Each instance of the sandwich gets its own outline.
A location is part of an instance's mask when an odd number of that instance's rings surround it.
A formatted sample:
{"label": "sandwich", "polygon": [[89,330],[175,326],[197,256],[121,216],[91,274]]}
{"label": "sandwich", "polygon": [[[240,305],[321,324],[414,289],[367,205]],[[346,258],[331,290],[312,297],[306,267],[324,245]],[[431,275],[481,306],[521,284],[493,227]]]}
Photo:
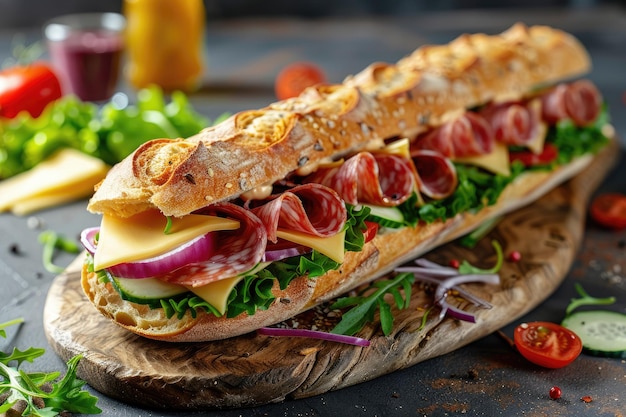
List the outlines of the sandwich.
{"label": "sandwich", "polygon": [[146,338],[174,342],[209,341],[230,338],[278,323],[393,272],[396,267],[479,227],[484,222],[526,205],[584,169],[613,135],[600,91],[591,81],[581,78],[592,69],[589,56],[582,44],[569,34],[551,27],[516,25],[498,35],[466,34],[445,45],[423,46],[394,64],[377,62],[338,84],[325,84],[307,88],[299,96],[269,104],[266,108],[239,112],[189,138],[151,140],[111,169],[88,203],[88,211],[102,214],[101,225],[85,230],[81,239],[86,250],[80,285],[95,308],[117,325]]}

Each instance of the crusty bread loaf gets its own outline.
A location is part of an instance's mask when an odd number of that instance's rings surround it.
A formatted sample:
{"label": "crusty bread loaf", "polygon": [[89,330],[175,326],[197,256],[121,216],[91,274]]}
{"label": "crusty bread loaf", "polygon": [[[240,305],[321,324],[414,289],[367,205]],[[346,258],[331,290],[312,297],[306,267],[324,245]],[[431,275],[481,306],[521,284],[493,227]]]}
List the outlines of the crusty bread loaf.
{"label": "crusty bread loaf", "polygon": [[276,181],[300,168],[309,168],[320,162],[363,148],[371,142],[399,136],[409,136],[437,125],[467,109],[487,102],[517,98],[535,88],[584,73],[590,69],[590,61],[586,51],[576,39],[561,31],[543,26],[527,27],[519,24],[498,35],[465,35],[444,46],[425,46],[395,64],[376,63],[338,85],[326,85],[308,89],[298,97],[272,104],[263,109],[239,112],[222,123],[185,140],[156,140],[143,145],[109,172],[107,177],[98,187],[88,206],[91,212],[109,213],[124,217],[155,207],[168,216],[182,216],[215,202],[232,199],[244,192]]}
{"label": "crusty bread loaf", "polygon": [[364,246],[362,252],[347,252],[345,261],[338,270],[331,271],[320,277],[313,279],[306,277],[297,278],[283,291],[276,286],[273,291],[277,299],[267,310],[262,310],[251,316],[244,314],[234,318],[218,318],[210,314],[201,312],[194,320],[188,312],[183,319],[165,317],[164,309],[151,309],[147,306],[124,301],[111,285],[99,281],[96,274],[83,269],[82,278],[83,289],[97,309],[119,325],[137,334],[153,339],[174,342],[211,341],[241,335],[288,319],[314,306],[333,299],[357,287],[390,272],[397,266],[472,231],[486,220],[502,215],[534,201],[562,182],[577,174],[591,162],[592,156],[588,154],[552,172],[545,171],[525,173],[508,186],[501,195],[497,203],[473,214],[468,212],[459,215],[447,221],[421,225],[416,228],[405,228],[398,231],[384,231]]}

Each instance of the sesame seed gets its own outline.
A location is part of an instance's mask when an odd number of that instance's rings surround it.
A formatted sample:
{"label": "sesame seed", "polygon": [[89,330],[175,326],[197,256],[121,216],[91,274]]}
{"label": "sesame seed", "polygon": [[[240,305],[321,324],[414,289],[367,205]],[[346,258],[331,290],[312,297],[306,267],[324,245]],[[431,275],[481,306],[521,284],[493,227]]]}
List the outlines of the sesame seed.
{"label": "sesame seed", "polygon": [[229,182],[230,183],[226,183],[225,186],[227,189],[231,189],[233,186],[233,184]]}

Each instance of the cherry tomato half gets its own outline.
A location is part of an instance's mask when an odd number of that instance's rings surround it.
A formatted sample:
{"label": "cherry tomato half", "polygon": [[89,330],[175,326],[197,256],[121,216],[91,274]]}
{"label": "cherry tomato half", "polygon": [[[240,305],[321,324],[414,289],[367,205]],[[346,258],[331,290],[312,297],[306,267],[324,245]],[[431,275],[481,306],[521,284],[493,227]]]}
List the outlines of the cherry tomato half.
{"label": "cherry tomato half", "polygon": [[310,62],[297,62],[287,66],[280,71],[275,81],[275,92],[278,99],[282,100],[297,96],[306,88],[314,85],[326,82],[326,76],[320,67]]}
{"label": "cherry tomato half", "polygon": [[531,151],[511,151],[509,155],[509,160],[512,162],[516,160],[520,161],[526,167],[538,165],[544,165],[548,164],[552,162],[557,158],[558,154],[558,149],[554,144],[546,143],[542,152],[538,154],[536,154]]}
{"label": "cherry tomato half", "polygon": [[515,329],[514,336],[515,344],[518,350],[527,360],[541,366],[549,368],[560,368],[569,364],[577,358],[582,350],[582,343],[580,338],[572,331],[560,325],[549,322],[531,322],[521,324]]}
{"label": "cherry tomato half", "polygon": [[590,207],[590,214],[594,221],[603,226],[614,229],[621,229],[626,228],[626,195],[619,193],[606,193],[598,196],[594,199]]}

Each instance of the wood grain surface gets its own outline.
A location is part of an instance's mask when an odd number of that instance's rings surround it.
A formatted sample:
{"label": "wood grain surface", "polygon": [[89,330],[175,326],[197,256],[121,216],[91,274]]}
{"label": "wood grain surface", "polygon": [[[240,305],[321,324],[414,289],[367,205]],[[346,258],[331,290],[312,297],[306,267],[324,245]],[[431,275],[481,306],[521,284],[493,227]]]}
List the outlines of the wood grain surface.
{"label": "wood grain surface", "polygon": [[[466,289],[494,305],[492,309],[480,309],[460,299],[458,304],[477,315],[477,324],[448,319],[440,320],[436,311],[430,314],[424,326],[420,328],[422,315],[433,303],[431,292],[416,284],[409,309],[394,312],[393,334],[385,337],[375,321],[359,334],[372,342],[365,348],[302,338],[274,338],[253,333],[219,342],[175,344],[144,339],[120,328],[97,312],[79,288],[81,256],[55,279],[48,294],[44,311],[44,327],[49,343],[64,361],[77,354],[83,354],[77,374],[97,390],[115,399],[141,407],[161,409],[213,409],[251,406],[316,395],[367,381],[396,370],[408,367],[457,349],[495,331],[531,310],[548,297],[560,284],[568,273],[583,239],[588,200],[617,160],[619,150],[616,142],[599,154],[585,170],[531,204],[508,214],[476,248],[469,250],[452,241],[426,254],[429,259],[445,264],[452,259],[466,259],[475,265],[488,267],[495,263],[495,253],[490,242],[498,239],[506,254],[515,249],[523,255],[520,262],[505,262],[500,272],[501,285],[467,284]],[[287,325],[310,323],[313,318],[324,319],[330,327],[335,319],[324,314],[323,306],[297,317]]]}

